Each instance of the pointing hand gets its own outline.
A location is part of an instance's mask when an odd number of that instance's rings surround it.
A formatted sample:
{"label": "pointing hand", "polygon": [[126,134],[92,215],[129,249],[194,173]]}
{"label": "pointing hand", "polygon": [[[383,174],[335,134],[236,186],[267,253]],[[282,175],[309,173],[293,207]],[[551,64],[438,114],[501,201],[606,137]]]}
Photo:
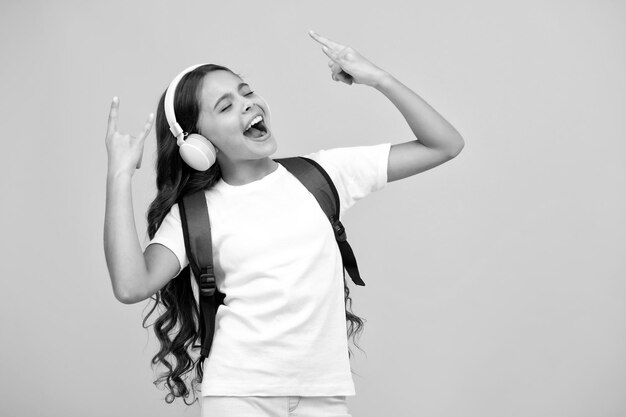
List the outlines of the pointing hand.
{"label": "pointing hand", "polygon": [[375,65],[364,57],[354,49],[324,37],[311,30],[309,34],[313,39],[322,45],[322,50],[331,60],[328,64],[331,69],[333,80],[343,82],[349,85],[353,83],[358,84],[365,84],[373,87],[377,85],[385,75],[385,71]]}

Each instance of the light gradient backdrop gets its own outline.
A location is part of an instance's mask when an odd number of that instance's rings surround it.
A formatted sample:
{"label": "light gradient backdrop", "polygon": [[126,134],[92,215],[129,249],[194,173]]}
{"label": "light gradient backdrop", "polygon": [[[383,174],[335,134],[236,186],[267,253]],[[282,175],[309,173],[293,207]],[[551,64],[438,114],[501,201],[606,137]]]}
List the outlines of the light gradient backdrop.
{"label": "light gradient backdrop", "polygon": [[[309,1],[4,1],[0,5],[2,168],[2,248],[0,306],[2,366],[0,416],[198,416],[199,406],[166,405],[149,362],[158,347],[152,329],[144,330],[140,324],[150,302],[124,306],[114,298],[104,257],[103,234],[107,157],[104,139],[110,99],[120,96],[120,131],[137,134],[170,80],[181,69],[199,62],[216,62],[238,71],[271,105],[279,158],[334,147],[397,143],[415,139],[402,116],[384,96],[370,87],[333,82],[324,52],[307,34],[308,29],[350,46],[414,90],[458,129],[467,144],[456,160],[393,184],[359,202],[347,215],[345,225],[367,287],[352,287],[354,312],[368,321],[352,362],[357,395],[347,399],[353,417],[397,416],[462,417],[616,417],[626,415],[626,219],[626,47],[626,5],[620,1]],[[133,203],[140,240],[146,237],[145,211],[155,195],[155,131],[146,141],[142,167],[133,177]]]}

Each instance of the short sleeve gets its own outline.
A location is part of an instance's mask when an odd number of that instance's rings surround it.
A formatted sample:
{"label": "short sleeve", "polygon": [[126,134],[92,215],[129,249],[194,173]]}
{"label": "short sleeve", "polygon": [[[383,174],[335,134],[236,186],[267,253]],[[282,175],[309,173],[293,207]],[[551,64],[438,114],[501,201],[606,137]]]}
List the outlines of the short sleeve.
{"label": "short sleeve", "polygon": [[188,259],[186,253],[183,232],[178,203],[175,203],[166,215],[154,236],[150,241],[147,246],[153,243],[158,243],[165,246],[175,254],[181,267],[176,276],[188,265]]}
{"label": "short sleeve", "polygon": [[344,212],[354,205],[357,201],[378,190],[382,189],[387,182],[387,174],[388,160],[391,143],[385,143],[376,145],[336,148],[318,151],[304,156],[318,162],[327,172],[331,178],[338,192],[340,200],[340,219]]}

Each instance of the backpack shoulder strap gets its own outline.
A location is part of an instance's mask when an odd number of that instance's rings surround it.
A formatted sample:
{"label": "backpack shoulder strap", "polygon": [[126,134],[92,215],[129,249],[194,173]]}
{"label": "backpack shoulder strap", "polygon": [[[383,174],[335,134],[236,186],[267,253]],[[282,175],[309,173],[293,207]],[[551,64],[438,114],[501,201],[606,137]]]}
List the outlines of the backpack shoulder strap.
{"label": "backpack shoulder strap", "polygon": [[179,203],[181,219],[185,241],[185,246],[191,268],[198,281],[201,294],[209,296],[213,295],[216,287],[213,271],[213,265],[211,231],[209,217],[204,191],[199,191],[183,196]]}
{"label": "backpack shoulder strap", "polygon": [[339,219],[340,211],[340,202],[338,192],[331,178],[321,165],[312,159],[300,156],[294,157],[276,159],[274,160],[282,165],[302,183],[315,198],[326,215],[334,231],[336,240],[338,244],[342,257],[343,265],[355,284],[361,286],[366,286],[361,278],[353,251],[347,241],[345,230]]}
{"label": "backpack shoulder strap", "polygon": [[185,195],[178,200],[186,251],[190,266],[196,278],[199,287],[200,321],[199,325],[201,340],[201,358],[208,357],[212,343],[215,327],[215,316],[219,305],[223,303],[224,295],[217,291],[213,265],[211,232],[209,214],[203,189],[193,193]]}

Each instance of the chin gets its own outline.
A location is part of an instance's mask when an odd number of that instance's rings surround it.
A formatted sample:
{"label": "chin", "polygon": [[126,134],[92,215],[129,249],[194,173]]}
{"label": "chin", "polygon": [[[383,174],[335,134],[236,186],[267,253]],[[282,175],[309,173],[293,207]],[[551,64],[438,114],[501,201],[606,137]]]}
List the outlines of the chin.
{"label": "chin", "polygon": [[264,150],[266,150],[266,152],[264,152],[264,156],[268,156],[268,157],[276,153],[278,147],[276,142],[274,140],[270,147],[268,143],[268,147]]}

